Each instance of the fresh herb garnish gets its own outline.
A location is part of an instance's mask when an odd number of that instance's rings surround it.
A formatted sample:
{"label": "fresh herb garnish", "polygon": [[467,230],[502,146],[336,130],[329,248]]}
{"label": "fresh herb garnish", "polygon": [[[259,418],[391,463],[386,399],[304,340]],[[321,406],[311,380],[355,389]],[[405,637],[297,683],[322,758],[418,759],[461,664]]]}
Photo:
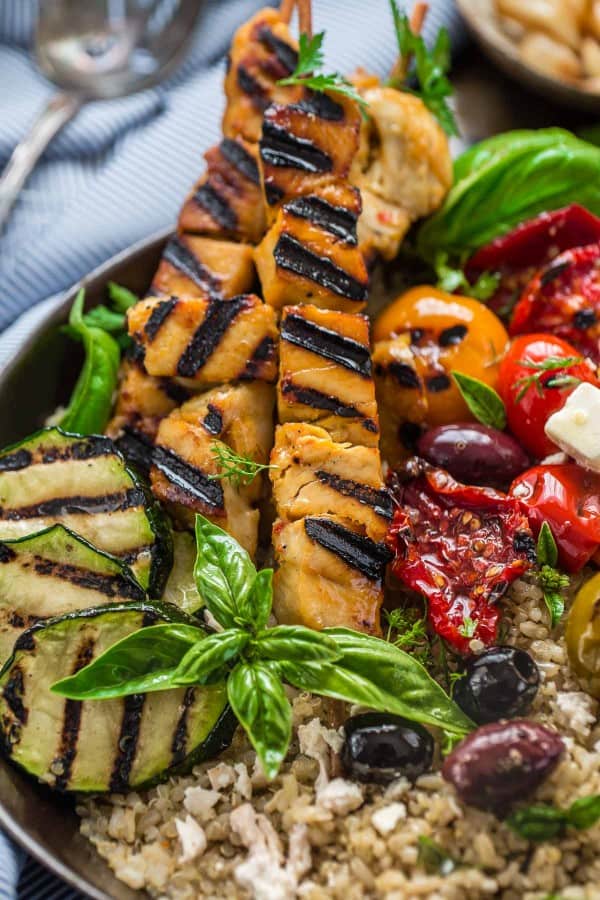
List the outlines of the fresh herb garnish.
{"label": "fresh herb garnish", "polygon": [[299,85],[318,92],[329,92],[341,94],[355,101],[363,111],[367,107],[367,103],[349,80],[339,73],[326,74],[318,73],[324,63],[324,56],[322,48],[325,35],[324,31],[311,37],[301,33],[299,41],[298,61],[295,71],[289,76],[278,81],[278,85],[283,86]]}
{"label": "fresh herb garnish", "polygon": [[113,282],[109,282],[108,289],[110,301],[109,305],[98,305],[84,315],[83,320],[85,324],[91,327],[100,328],[113,336],[123,351],[132,343],[127,333],[126,312],[139,301],[138,297],[128,289]]}
{"label": "fresh herb garnish", "polygon": [[235,487],[250,485],[260,472],[277,467],[272,465],[258,463],[251,459],[237,454],[227,445],[219,441],[214,441],[211,447],[211,452],[219,467],[220,472],[207,476],[212,480],[224,479],[230,481]]}
{"label": "fresh herb garnish", "polygon": [[197,558],[194,571],[198,590],[209,612],[224,630],[210,634],[195,626],[165,625],[145,628],[120,641],[78,672],[52,686],[53,692],[78,701],[127,696],[142,691],[166,690],[189,685],[226,684],[229,702],[255,749],[267,776],[274,778],[287,752],[291,735],[291,709],[282,684],[287,683],[299,689],[372,708],[438,727],[459,740],[474,726],[416,659],[386,641],[344,628],[329,628],[319,632],[300,626],[266,627],[272,608],[272,571],[268,569],[257,572],[247,552],[229,535],[200,515],[196,517]]}
{"label": "fresh herb garnish", "polygon": [[501,431],[506,428],[506,412],[504,404],[501,398],[493,388],[476,378],[453,370],[452,375],[466,404],[473,415],[483,424]]}
{"label": "fresh herb garnish", "polygon": [[83,287],[78,293],[71,309],[66,333],[83,344],[85,356],[84,363],[74,389],[68,406],[59,423],[60,427],[66,431],[81,434],[93,434],[102,433],[109,419],[112,410],[113,396],[117,383],[120,354],[119,345],[106,330],[87,324],[83,312],[85,293]]}
{"label": "fresh herb garnish", "polygon": [[[399,51],[402,62],[402,71],[399,76],[392,76],[389,83],[393,87],[412,93],[421,98],[424,104],[436,118],[443,129],[449,135],[458,135],[459,133],[454,115],[447,101],[453,92],[453,87],[446,76],[450,66],[450,39],[447,29],[443,28],[438,32],[437,39],[430,52],[422,37],[412,31],[408,15],[401,13],[395,0],[390,1]],[[406,77],[415,74],[418,84],[418,89],[414,90],[406,85]],[[414,59],[414,70],[411,64]]]}
{"label": "fresh herb garnish", "polygon": [[452,294],[459,291],[461,295],[471,297],[480,301],[484,302],[494,295],[500,282],[501,277],[499,273],[489,272],[483,272],[472,285],[467,278],[462,268],[453,267],[449,262],[447,253],[441,252],[437,256],[434,264],[438,280],[437,285],[440,289]]}
{"label": "fresh herb garnish", "polygon": [[416,610],[399,607],[393,610],[384,610],[384,618],[387,624],[386,640],[409,653],[423,665],[427,667],[431,666],[433,662],[425,616],[419,616]]}
{"label": "fresh herb garnish", "polygon": [[534,387],[539,395],[543,396],[544,388],[561,388],[573,386],[581,383],[581,379],[566,372],[552,376],[548,380],[542,381],[543,376],[548,372],[559,372],[584,362],[583,357],[562,357],[550,356],[539,362],[531,362],[527,360],[519,360],[518,364],[533,371],[531,375],[522,377],[515,382],[515,387],[521,388],[516,397],[517,403],[523,398],[530,388]]}
{"label": "fresh herb garnish", "polygon": [[551,616],[551,627],[556,627],[564,612],[565,603],[563,593],[570,583],[569,577],[563,574],[556,568],[558,560],[558,551],[555,539],[548,523],[543,521],[537,541],[538,580],[543,592],[545,602]]}
{"label": "fresh herb garnish", "polygon": [[476,621],[469,616],[464,616],[462,624],[458,629],[460,635],[465,638],[469,639],[473,637],[476,631],[477,625]]}
{"label": "fresh herb garnish", "polygon": [[516,811],[506,821],[507,825],[520,836],[529,841],[538,842],[548,841],[563,835],[567,828],[572,828],[576,830],[585,830],[591,827],[600,820],[600,795],[593,795],[575,800],[567,809],[560,809],[546,804],[534,805]]}
{"label": "fresh herb garnish", "polygon": [[430,875],[439,875],[445,877],[452,873],[460,864],[436,842],[428,837],[421,835],[418,839],[419,848],[417,863]]}

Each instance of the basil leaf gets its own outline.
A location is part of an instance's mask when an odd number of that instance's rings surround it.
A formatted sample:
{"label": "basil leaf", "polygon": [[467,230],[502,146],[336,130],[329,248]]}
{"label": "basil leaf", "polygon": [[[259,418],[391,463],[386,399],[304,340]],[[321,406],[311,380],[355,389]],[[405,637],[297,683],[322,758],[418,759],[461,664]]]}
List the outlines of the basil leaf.
{"label": "basil leaf", "polygon": [[422,835],[418,838],[419,848],[417,861],[425,870],[429,875],[439,875],[444,877],[452,873],[457,867],[460,864],[438,844],[430,838]]}
{"label": "basil leaf", "polygon": [[102,305],[100,305],[89,311],[84,317],[84,321],[87,326],[99,328],[111,334],[117,335],[122,333],[125,327],[125,318],[123,314],[115,312]]}
{"label": "basil leaf", "polygon": [[592,795],[592,796],[581,798],[573,802],[566,814],[568,825],[579,830],[583,830],[591,827],[600,820],[600,795]]}
{"label": "basil leaf", "polygon": [[520,836],[527,840],[538,842],[550,840],[562,834],[567,821],[566,813],[549,805],[537,805],[518,810],[506,819],[506,824]]}
{"label": "basil leaf", "polygon": [[199,514],[196,517],[196,531],[197,554],[194,570],[194,575],[199,593],[208,609],[223,628],[231,628],[241,624],[255,624],[249,599],[257,574],[249,555],[234,538]]}
{"label": "basil leaf", "polygon": [[393,699],[399,714],[413,721],[440,727],[451,733],[464,734],[474,729],[474,724],[448,696],[437,682],[430,676],[425,667],[410,655],[387,641],[345,628],[324,628],[323,633],[333,638],[342,654],[341,659],[336,664],[352,673],[371,680],[378,690]]}
{"label": "basil leaf", "polygon": [[245,730],[260,760],[266,776],[270,779],[276,775],[286,755],[291,737],[292,719],[291,707],[282,685],[277,666],[273,663],[259,662],[239,663],[233,671],[227,682],[228,700],[237,718]]}
{"label": "basil leaf", "polygon": [[250,640],[250,634],[240,629],[229,629],[229,630],[208,635],[204,640],[191,647],[181,661],[173,676],[173,683],[178,685],[199,684],[206,684],[206,678],[218,669],[224,666],[237,656]]}
{"label": "basil leaf", "polygon": [[503,401],[494,389],[480,380],[453,370],[452,375],[466,404],[473,415],[483,424],[501,431],[506,428],[506,411]]}
{"label": "basil leaf", "polygon": [[552,567],[556,567],[558,559],[558,552],[556,542],[548,522],[544,521],[541,527],[537,543],[537,557],[539,566],[547,565]]}
{"label": "basil leaf", "polygon": [[113,698],[167,689],[173,686],[172,678],[182,658],[193,645],[207,637],[203,629],[183,624],[169,623],[143,628],[120,640],[75,674],[52,685],[51,690],[60,695],[77,700]]}
{"label": "basil leaf", "polygon": [[74,389],[68,406],[59,424],[65,431],[81,434],[102,433],[112,412],[113,395],[117,385],[120,356],[120,348],[112,336],[102,329],[88,326],[83,319],[84,290],[81,288],[73,304],[69,319],[69,333],[82,341],[85,354],[84,363]]}
{"label": "basil leaf", "polygon": [[326,635],[303,626],[280,625],[258,634],[254,647],[257,654],[264,659],[296,661],[320,660],[333,661],[341,657],[334,640]]}
{"label": "basil leaf", "polygon": [[422,257],[431,263],[439,251],[447,252],[451,258],[467,255],[541,212],[555,210],[578,202],[596,215],[600,214],[600,149],[580,140],[568,131],[554,128],[504,133],[484,141],[467,151],[454,163],[455,182],[439,210],[424,222],[417,233],[417,249]]}
{"label": "basil leaf", "polygon": [[254,581],[249,599],[249,608],[248,612],[251,617],[256,629],[265,628],[271,612],[273,600],[273,569],[262,569],[257,575]]}

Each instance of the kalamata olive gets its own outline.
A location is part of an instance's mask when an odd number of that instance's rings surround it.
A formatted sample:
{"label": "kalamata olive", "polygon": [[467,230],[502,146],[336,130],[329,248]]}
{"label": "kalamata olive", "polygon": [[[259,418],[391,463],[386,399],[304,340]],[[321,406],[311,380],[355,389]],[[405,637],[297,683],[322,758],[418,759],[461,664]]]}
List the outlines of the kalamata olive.
{"label": "kalamata olive", "polygon": [[345,738],[341,753],[341,762],[347,774],[359,781],[368,782],[386,783],[402,776],[412,779],[430,769],[434,750],[434,742],[430,734],[422,727],[398,716],[378,713],[357,714],[348,719],[344,726]]}
{"label": "kalamata olive", "polygon": [[459,423],[440,426],[426,431],[420,438],[417,444],[417,453],[434,465],[446,469],[457,480],[472,484],[504,488],[518,475],[530,466],[530,462],[524,450],[511,436],[485,425],[474,423]]}
{"label": "kalamata olive", "polygon": [[453,693],[453,699],[470,718],[480,725],[508,718],[526,715],[536,695],[540,679],[539,671],[534,661],[526,651],[510,646],[491,647],[480,655],[466,661],[462,677],[456,681]]}
{"label": "kalamata olive", "polygon": [[522,719],[484,725],[473,732],[453,750],[445,760],[442,769],[443,778],[453,784],[462,801],[479,808],[503,812],[515,801],[529,795],[554,769],[564,752],[565,746],[558,733],[538,723]]}

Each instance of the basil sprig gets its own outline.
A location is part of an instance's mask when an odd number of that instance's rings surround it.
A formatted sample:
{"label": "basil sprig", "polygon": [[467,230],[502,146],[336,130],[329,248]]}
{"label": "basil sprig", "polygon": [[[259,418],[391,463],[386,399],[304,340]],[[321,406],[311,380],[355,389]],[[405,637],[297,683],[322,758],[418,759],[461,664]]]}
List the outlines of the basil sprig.
{"label": "basil sprig", "polygon": [[505,406],[501,398],[493,388],[476,378],[453,370],[452,375],[467,406],[476,419],[485,425],[501,431],[505,430],[507,422]]}
{"label": "basil sprig", "polygon": [[561,809],[545,804],[535,805],[520,809],[514,813],[506,820],[509,827],[524,839],[535,842],[547,841],[562,836],[567,828],[572,828],[576,830],[585,830],[591,827],[600,820],[600,795],[593,795],[575,800],[568,809]]}
{"label": "basil sprig", "polygon": [[539,534],[537,543],[538,579],[551,619],[551,627],[556,627],[564,612],[565,604],[563,592],[570,584],[569,576],[563,574],[557,569],[558,551],[555,539],[548,523],[544,520]]}
{"label": "basil sprig", "polygon": [[74,700],[108,699],[141,692],[172,689],[184,686],[226,683],[229,703],[257,753],[267,776],[274,778],[287,752],[291,735],[291,707],[284,690],[284,682],[313,693],[355,703],[443,729],[448,734],[461,737],[475,727],[417,660],[386,641],[344,628],[331,628],[318,632],[299,625],[280,625],[267,629],[273,600],[272,569],[257,571],[246,551],[229,535],[200,515],[196,517],[197,558],[194,572],[198,590],[209,612],[224,630],[210,633],[190,625],[168,624],[145,628],[116,643],[78,673],[51,686],[54,692]]}

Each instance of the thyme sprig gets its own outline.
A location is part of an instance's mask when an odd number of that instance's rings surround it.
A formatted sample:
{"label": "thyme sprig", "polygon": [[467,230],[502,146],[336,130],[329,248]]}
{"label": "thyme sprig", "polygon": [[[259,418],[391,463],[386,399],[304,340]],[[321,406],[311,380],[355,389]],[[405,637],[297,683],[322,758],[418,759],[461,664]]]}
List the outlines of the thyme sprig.
{"label": "thyme sprig", "polygon": [[211,452],[219,468],[219,472],[208,476],[212,480],[227,480],[236,487],[246,486],[252,483],[259,473],[266,470],[277,468],[277,466],[256,462],[250,458],[239,455],[232,448],[219,440],[212,443]]}

